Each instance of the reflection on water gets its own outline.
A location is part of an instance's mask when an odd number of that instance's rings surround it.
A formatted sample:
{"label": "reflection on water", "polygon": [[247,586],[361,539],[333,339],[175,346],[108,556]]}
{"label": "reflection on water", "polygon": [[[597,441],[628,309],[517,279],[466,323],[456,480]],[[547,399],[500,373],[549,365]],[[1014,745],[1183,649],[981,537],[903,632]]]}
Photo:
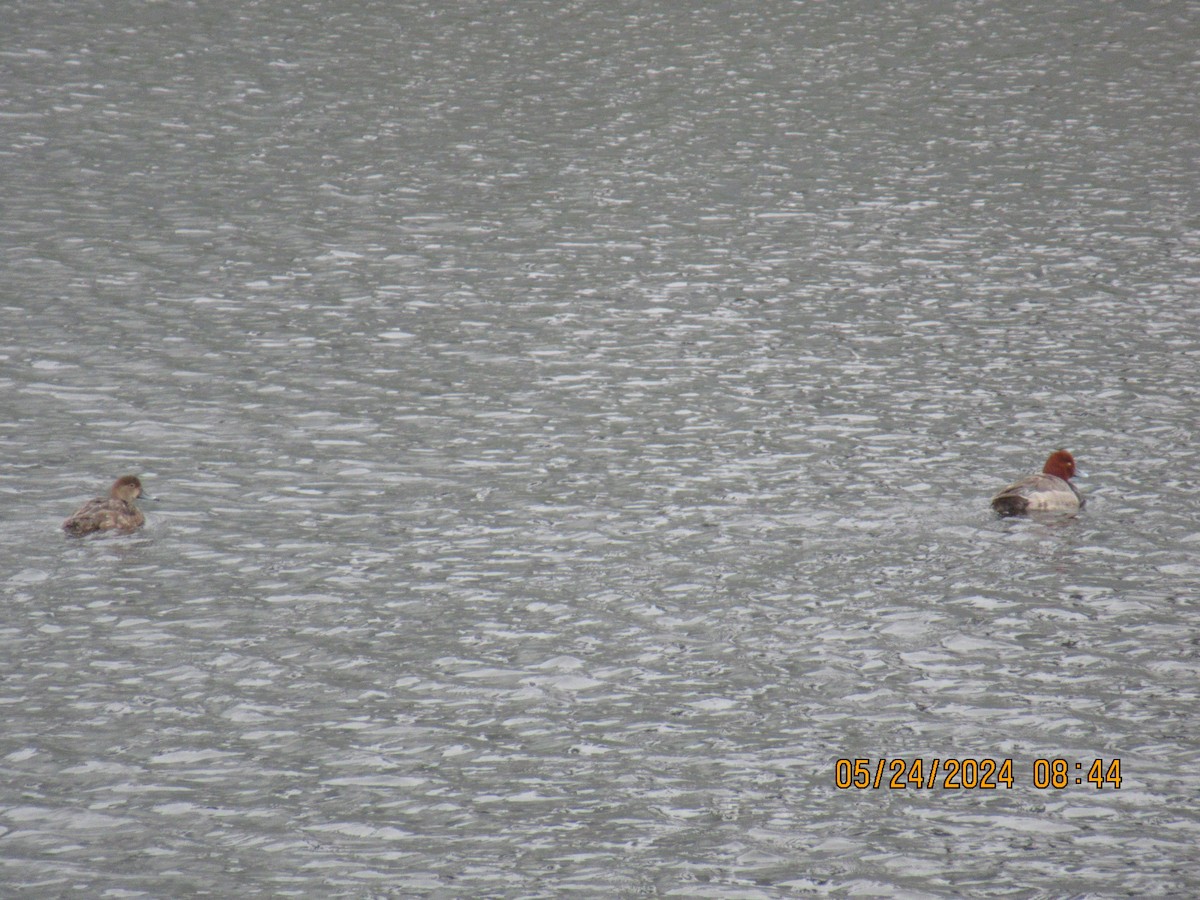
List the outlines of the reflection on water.
{"label": "reflection on water", "polygon": [[[1197,887],[1194,740],[1197,711],[1195,476],[1196,232],[1191,49],[1172,10],[988,9],[762,4],[735,10],[396,7],[365,2],[343,10],[259,4],[228,15],[164,4],[137,12],[18,5],[4,67],[5,300],[0,306],[2,553],[0,883],[19,891],[464,896],[673,893],[691,896],[1096,894],[1187,895]],[[1013,789],[837,791],[836,759],[1012,758]],[[987,506],[993,492],[1065,445],[1090,473],[1078,517],[997,520]],[[142,533],[70,540],[58,525],[96,487],[129,471],[154,485]],[[1034,788],[1037,758],[1122,760],[1122,788]]]}

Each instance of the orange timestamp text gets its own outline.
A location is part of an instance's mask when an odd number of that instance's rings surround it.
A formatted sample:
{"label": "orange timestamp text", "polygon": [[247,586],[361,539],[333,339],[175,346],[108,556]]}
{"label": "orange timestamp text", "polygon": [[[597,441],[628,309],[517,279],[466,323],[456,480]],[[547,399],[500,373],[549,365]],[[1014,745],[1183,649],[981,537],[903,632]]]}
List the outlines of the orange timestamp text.
{"label": "orange timestamp text", "polygon": [[[980,790],[1011,789],[1018,782],[1012,759],[972,758],[893,759],[843,758],[835,762],[835,786],[839,789],[909,789]],[[1032,787],[1039,789],[1061,789],[1074,785],[1090,784],[1097,789],[1108,787],[1119,789],[1121,784],[1121,762],[1119,758],[1073,762],[1064,758],[1046,759],[1038,758],[1033,761],[1029,774]]]}

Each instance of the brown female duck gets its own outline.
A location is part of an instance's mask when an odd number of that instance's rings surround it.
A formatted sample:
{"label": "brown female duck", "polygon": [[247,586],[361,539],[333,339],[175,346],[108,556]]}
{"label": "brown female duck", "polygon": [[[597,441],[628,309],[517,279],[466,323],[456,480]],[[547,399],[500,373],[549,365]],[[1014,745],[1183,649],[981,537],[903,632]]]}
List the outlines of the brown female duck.
{"label": "brown female duck", "polygon": [[131,475],[119,477],[114,483],[107,498],[101,497],[88,501],[63,523],[62,528],[71,535],[83,535],[102,530],[116,530],[122,532],[131,532],[143,526],[145,518],[142,512],[135,506],[133,501],[144,496],[142,485],[138,477]]}

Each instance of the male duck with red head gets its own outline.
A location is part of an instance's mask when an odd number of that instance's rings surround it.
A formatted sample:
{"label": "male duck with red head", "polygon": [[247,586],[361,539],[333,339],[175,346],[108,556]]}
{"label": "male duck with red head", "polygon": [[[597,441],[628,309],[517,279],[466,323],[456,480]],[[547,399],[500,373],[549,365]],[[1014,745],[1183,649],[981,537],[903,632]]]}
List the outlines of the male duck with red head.
{"label": "male duck with red head", "polygon": [[1076,473],[1076,464],[1072,454],[1065,450],[1059,449],[1050,454],[1041,473],[1032,475],[1006,487],[993,497],[991,503],[994,510],[1002,516],[1015,516],[1037,511],[1056,512],[1066,512],[1077,510],[1084,505],[1084,499],[1069,481]]}

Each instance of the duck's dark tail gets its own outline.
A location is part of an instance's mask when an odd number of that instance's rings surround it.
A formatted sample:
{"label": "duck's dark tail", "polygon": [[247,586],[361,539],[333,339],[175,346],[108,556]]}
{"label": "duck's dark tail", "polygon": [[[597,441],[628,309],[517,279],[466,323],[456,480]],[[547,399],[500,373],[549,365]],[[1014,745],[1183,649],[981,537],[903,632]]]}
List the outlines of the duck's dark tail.
{"label": "duck's dark tail", "polygon": [[1017,494],[1002,494],[992,499],[992,507],[1001,517],[1024,515],[1027,511],[1029,503],[1027,499]]}

